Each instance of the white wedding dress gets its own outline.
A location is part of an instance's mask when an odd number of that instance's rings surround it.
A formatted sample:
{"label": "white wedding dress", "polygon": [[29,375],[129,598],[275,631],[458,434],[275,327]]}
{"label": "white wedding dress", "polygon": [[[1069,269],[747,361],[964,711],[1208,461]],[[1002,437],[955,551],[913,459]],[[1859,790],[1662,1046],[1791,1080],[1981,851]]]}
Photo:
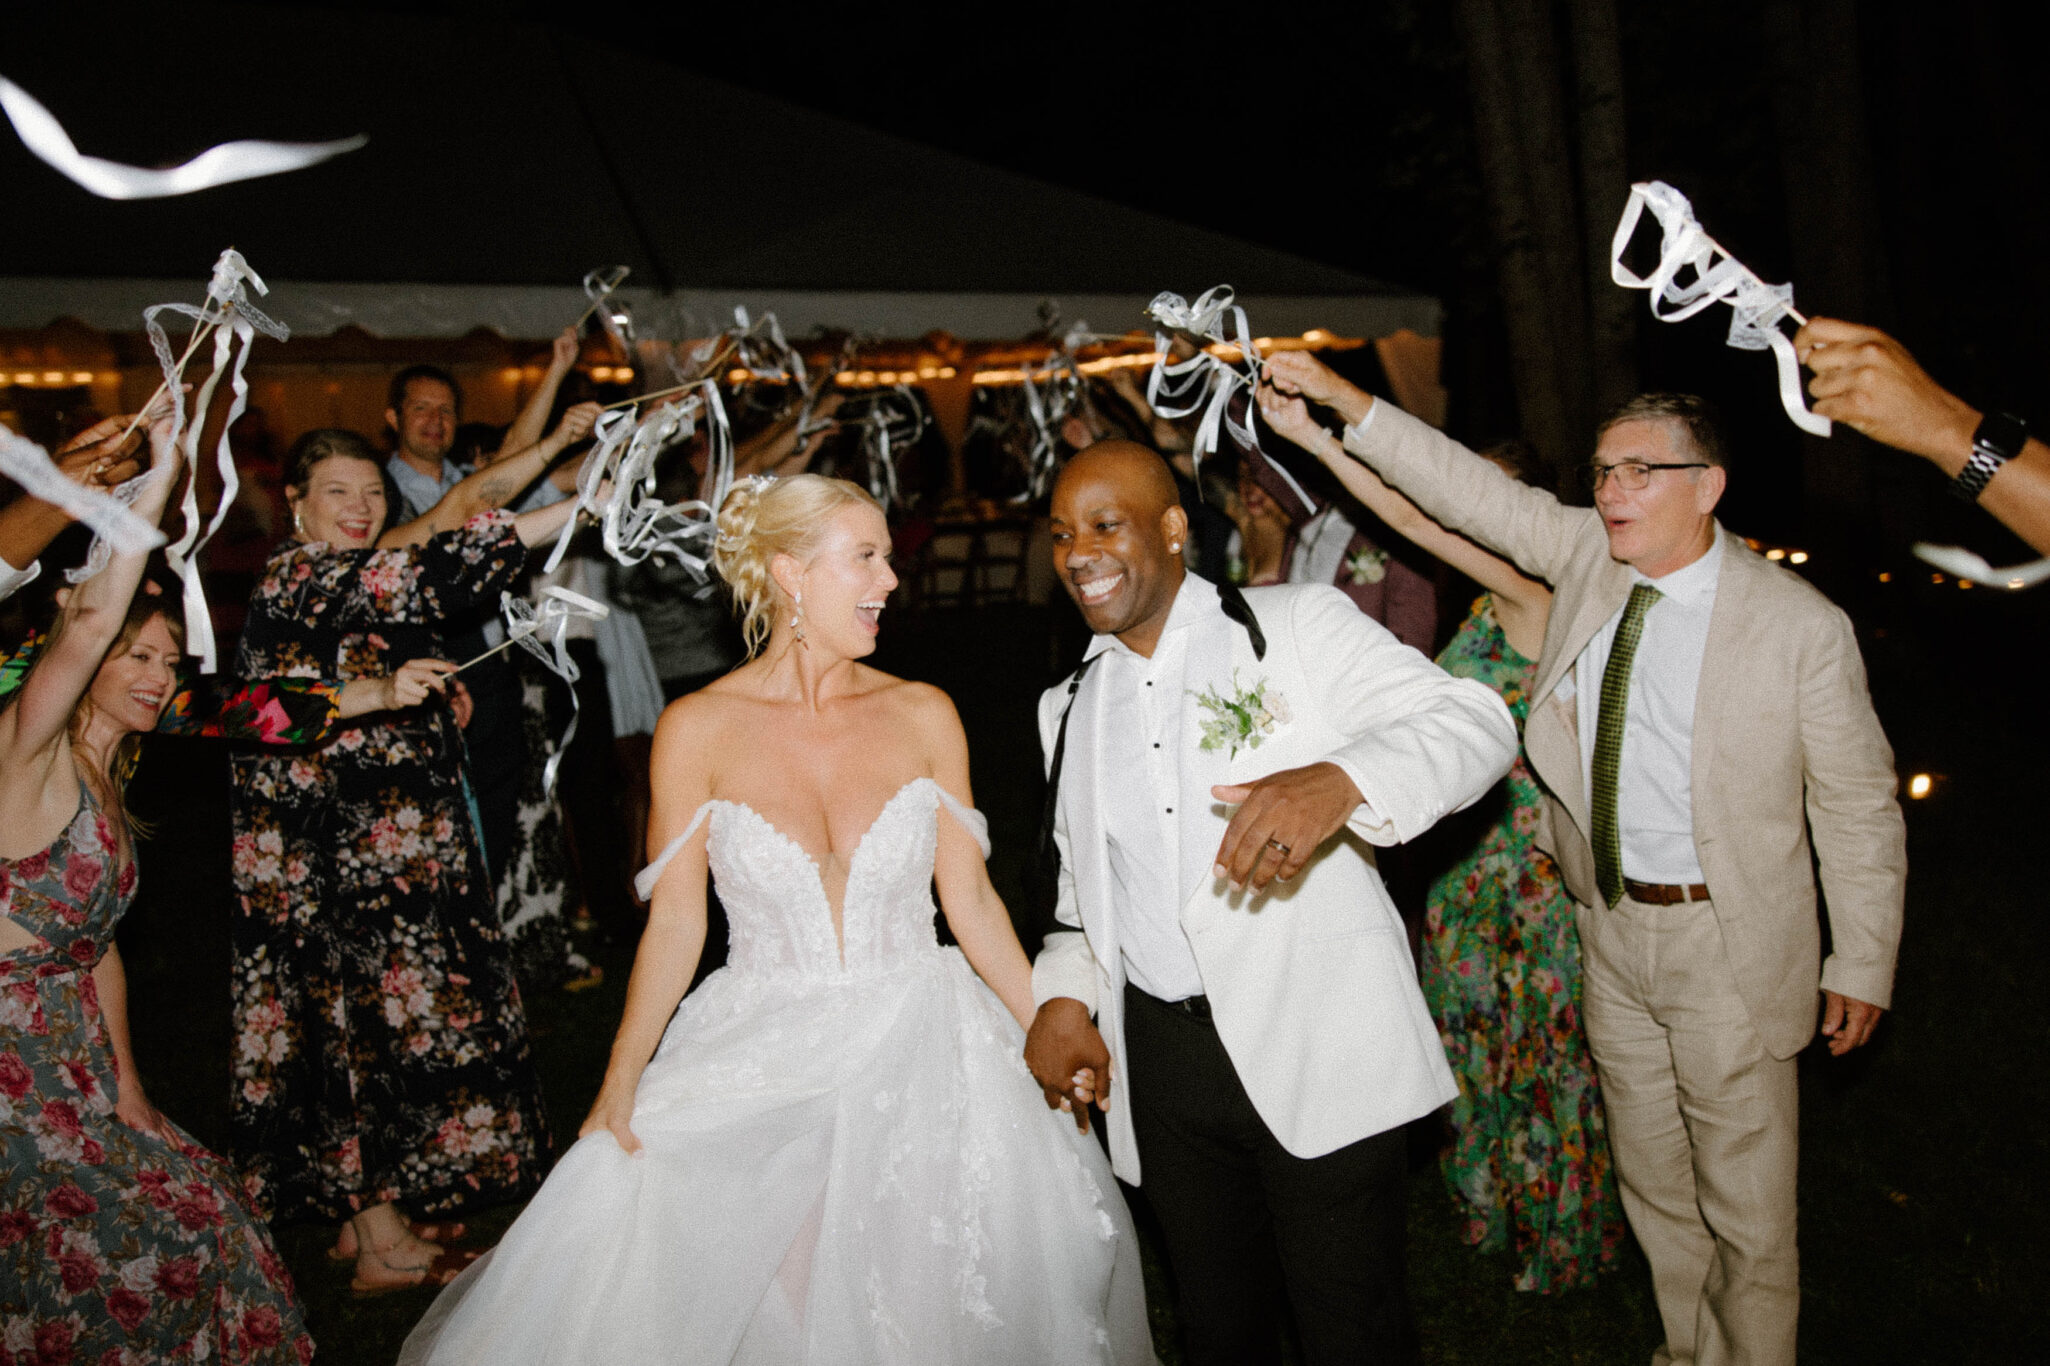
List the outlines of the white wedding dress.
{"label": "white wedding dress", "polygon": [[988,848],[983,818],[922,777],[887,802],[850,859],[844,899],[844,965],[817,867],[803,849],[745,804],[712,800],[644,878],[648,883],[707,818],[709,862],[731,925],[729,964],[685,998],[639,1084],[632,1127],[645,1149],[629,1157],[606,1132],[576,1142],[499,1245],[442,1293],[405,1344],[400,1363],[917,1363],[1151,1363],[1153,1358],[1132,1221],[1097,1143],[1047,1106],[1021,1059],[1022,1030],[956,950],[937,945],[931,881],[942,804]]}

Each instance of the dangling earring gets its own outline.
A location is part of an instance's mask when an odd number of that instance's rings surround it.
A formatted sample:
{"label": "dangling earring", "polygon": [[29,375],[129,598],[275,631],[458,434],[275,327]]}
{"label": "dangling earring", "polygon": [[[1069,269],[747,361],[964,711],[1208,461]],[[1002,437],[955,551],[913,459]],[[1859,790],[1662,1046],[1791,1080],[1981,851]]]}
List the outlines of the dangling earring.
{"label": "dangling earring", "polygon": [[794,593],[793,598],[792,630],[799,645],[808,649],[808,643],[803,624],[803,614],[801,602],[801,593]]}
{"label": "dangling earring", "polygon": [[293,510],[293,520],[295,531],[300,536],[304,537],[303,516],[302,506],[294,505]]}

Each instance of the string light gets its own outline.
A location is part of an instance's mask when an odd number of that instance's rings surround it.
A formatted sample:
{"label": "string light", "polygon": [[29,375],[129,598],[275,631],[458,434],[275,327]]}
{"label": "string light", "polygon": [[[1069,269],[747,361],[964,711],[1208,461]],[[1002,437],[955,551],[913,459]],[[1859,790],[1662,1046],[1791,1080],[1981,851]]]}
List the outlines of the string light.
{"label": "string light", "polygon": [[1919,800],[1927,797],[1933,789],[1933,776],[1927,773],[1917,773],[1911,776],[1908,786],[1908,795],[1913,799]]}
{"label": "string light", "polygon": [[1789,553],[1787,557],[1789,563],[1796,565],[1805,564],[1809,559],[1808,552],[1796,550]]}
{"label": "string light", "polygon": [[1782,549],[1777,547],[1766,550],[1765,554],[1765,558],[1771,561],[1777,562],[1785,558],[1787,553]]}

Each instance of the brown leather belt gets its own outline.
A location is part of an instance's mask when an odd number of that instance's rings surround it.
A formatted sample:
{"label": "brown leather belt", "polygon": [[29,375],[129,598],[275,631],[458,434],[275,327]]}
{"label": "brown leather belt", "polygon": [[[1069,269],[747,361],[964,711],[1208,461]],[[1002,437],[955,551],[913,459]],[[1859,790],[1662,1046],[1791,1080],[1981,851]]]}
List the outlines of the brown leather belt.
{"label": "brown leather belt", "polygon": [[1641,903],[1664,906],[1685,902],[1710,900],[1709,889],[1705,884],[1680,885],[1644,883],[1625,878],[1623,884],[1626,895]]}

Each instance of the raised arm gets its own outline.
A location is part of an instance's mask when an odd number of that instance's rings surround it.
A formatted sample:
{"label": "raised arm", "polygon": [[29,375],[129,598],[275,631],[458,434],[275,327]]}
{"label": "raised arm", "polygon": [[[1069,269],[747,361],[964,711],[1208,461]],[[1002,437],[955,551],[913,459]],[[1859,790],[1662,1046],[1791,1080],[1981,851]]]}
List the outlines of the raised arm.
{"label": "raised arm", "polygon": [[386,531],[378,540],[380,549],[421,544],[434,535],[458,529],[481,512],[503,507],[545,471],[550,463],[568,447],[588,435],[601,409],[596,403],[585,403],[569,409],[554,431],[540,441],[481,468],[461,480],[419,518]]}
{"label": "raised arm", "polygon": [[[1814,318],[1795,335],[1796,352],[1815,374],[1809,385],[1814,411],[1880,442],[1927,458],[1948,477],[1956,477],[1972,454],[1974,433],[1985,415],[1938,385],[1898,341],[1876,329],[1828,318]],[[1999,467],[1979,495],[1978,503],[2041,553],[2050,554],[2050,445],[2031,437],[2017,455]]]}
{"label": "raised arm", "polygon": [[[630,1127],[637,1085],[696,969],[707,934],[708,831],[702,823],[670,860],[651,891],[649,913],[629,980],[626,1005],[597,1099],[579,1131],[580,1138],[608,1129],[625,1152],[638,1152],[640,1144]],[[702,700],[688,698],[666,709],[657,725],[651,758],[651,797],[647,853],[652,862],[692,825],[711,796],[711,772],[705,758],[707,736]]]}
{"label": "raised arm", "polygon": [[[580,344],[575,327],[567,327],[552,341],[550,363],[542,379],[507,431],[499,447],[499,453],[521,452],[539,442],[546,427],[546,422],[562,383],[574,367],[580,353]],[[498,464],[498,455],[493,455],[491,464]]]}
{"label": "raised arm", "polygon": [[1508,560],[1441,526],[1364,464],[1350,457],[1341,441],[1313,419],[1302,396],[1285,394],[1269,384],[1259,389],[1260,414],[1275,431],[1316,456],[1364,506],[1405,539],[1474,580],[1495,596],[1497,618],[1519,651],[1534,659],[1541,644],[1552,595],[1546,584],[1522,573]]}
{"label": "raised arm", "polygon": [[[127,431],[133,415],[120,415],[106,419],[78,435],[55,452],[52,459],[62,473],[85,488],[105,492],[137,474],[139,466],[132,453],[138,450],[141,438]],[[15,587],[36,577],[32,567],[53,539],[72,523],[64,509],[30,496],[22,496],[0,509],[0,574],[9,568],[17,572]]]}
{"label": "raised arm", "polygon": [[[149,551],[113,553],[104,569],[72,591],[64,602],[36,667],[26,677],[13,704],[0,714],[0,772],[11,777],[32,760],[48,764],[65,736],[71,714],[92,681],[121,626],[142,574]],[[153,465],[131,508],[140,519],[152,525],[160,519],[180,466],[179,448],[172,440],[171,417],[165,412],[149,428]],[[0,799],[0,812],[8,805]]]}
{"label": "raised arm", "polygon": [[[1032,971],[1004,903],[989,880],[982,843],[943,802],[939,820],[935,875],[941,908],[965,958],[1023,1027],[1029,1029],[1034,1013]],[[918,726],[933,756],[934,779],[961,807],[973,809],[967,741],[954,706],[944,693],[934,687],[919,703]]]}
{"label": "raised arm", "polygon": [[1268,358],[1264,369],[1265,387],[1332,408],[1348,426],[1343,447],[1443,527],[1466,535],[1543,582],[1558,582],[1587,537],[1601,534],[1591,512],[1563,507],[1552,495],[1522,484],[1493,464],[1392,404],[1380,402],[1306,352],[1285,351]]}

